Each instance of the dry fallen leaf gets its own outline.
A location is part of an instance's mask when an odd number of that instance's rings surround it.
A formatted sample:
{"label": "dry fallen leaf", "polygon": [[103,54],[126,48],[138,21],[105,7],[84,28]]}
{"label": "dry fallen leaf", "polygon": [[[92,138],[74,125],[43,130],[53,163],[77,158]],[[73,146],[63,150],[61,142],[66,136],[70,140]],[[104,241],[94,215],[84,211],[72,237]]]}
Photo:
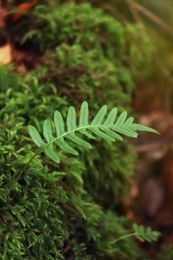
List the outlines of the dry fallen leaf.
{"label": "dry fallen leaf", "polygon": [[18,5],[16,9],[12,19],[12,23],[16,23],[21,17],[23,14],[27,12],[32,8],[38,3],[38,0],[33,0],[33,1],[29,3],[27,2],[21,3],[23,4]]}
{"label": "dry fallen leaf", "polygon": [[12,59],[12,47],[10,43],[7,43],[7,44],[1,47],[0,48],[0,64],[4,64],[5,65],[10,63]]}
{"label": "dry fallen leaf", "polygon": [[9,14],[9,11],[1,6],[0,7],[0,28],[6,27],[6,21]]}

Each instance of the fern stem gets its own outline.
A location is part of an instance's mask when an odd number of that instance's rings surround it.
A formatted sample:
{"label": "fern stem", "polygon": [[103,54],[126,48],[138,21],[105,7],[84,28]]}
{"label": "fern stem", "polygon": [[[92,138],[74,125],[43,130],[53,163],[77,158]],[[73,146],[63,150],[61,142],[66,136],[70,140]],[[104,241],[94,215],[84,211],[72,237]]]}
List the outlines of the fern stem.
{"label": "fern stem", "polygon": [[25,165],[21,171],[13,181],[12,185],[10,187],[6,193],[5,195],[6,197],[9,193],[10,194],[11,191],[14,187],[17,182],[18,182],[22,175],[25,171],[31,162],[42,150],[43,149],[38,149],[38,150],[29,160]]}
{"label": "fern stem", "polygon": [[88,125],[80,127],[77,128],[66,132],[59,136],[55,138],[46,144],[45,146],[41,147],[42,151],[45,149],[43,148],[45,148],[59,139],[62,138],[71,133],[83,130],[91,128],[95,128],[97,129],[101,127],[103,128],[105,127],[106,129],[110,127],[112,127],[115,125],[110,125],[106,126],[99,124],[101,125]]}
{"label": "fern stem", "polygon": [[80,130],[88,128],[88,126],[83,126],[85,127],[81,127],[74,130],[69,131],[54,139],[48,143],[44,146],[39,149],[38,150],[29,160],[28,163],[27,162],[21,171],[15,179],[14,179],[12,184],[11,187],[10,187],[5,195],[6,197],[9,194],[14,187],[17,182],[18,182],[22,175],[25,171],[34,158],[44,150],[44,148],[45,148],[52,143],[53,143],[58,140],[58,139],[63,137],[66,136],[66,135],[76,131],[80,131]]}
{"label": "fern stem", "polygon": [[121,240],[125,239],[129,237],[135,236],[135,233],[129,233],[131,234],[127,234],[122,236],[117,239],[110,242],[108,243],[110,244],[114,244]]}

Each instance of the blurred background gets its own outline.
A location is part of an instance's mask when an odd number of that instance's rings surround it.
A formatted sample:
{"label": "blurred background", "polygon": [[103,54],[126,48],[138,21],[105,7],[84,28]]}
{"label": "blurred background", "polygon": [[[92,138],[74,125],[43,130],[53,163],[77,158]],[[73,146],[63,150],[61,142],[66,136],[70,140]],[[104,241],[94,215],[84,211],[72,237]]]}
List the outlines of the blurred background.
{"label": "blurred background", "polygon": [[[125,24],[134,23],[140,26],[139,37],[146,37],[147,34],[152,42],[151,66],[140,68],[136,81],[137,88],[133,99],[132,106],[137,116],[140,123],[145,124],[157,129],[160,133],[160,136],[144,134],[140,134],[139,138],[135,144],[135,148],[138,155],[136,167],[136,175],[134,180],[129,198],[129,216],[135,221],[139,221],[145,225],[150,225],[154,228],[160,230],[163,234],[161,240],[158,244],[158,248],[153,249],[152,245],[148,249],[154,256],[154,251],[161,250],[161,253],[158,255],[159,259],[173,259],[173,248],[172,244],[173,240],[173,0],[167,0],[164,1],[160,0],[155,1],[147,0],[116,0],[104,2],[93,0],[94,5],[101,6],[108,12],[114,15],[120,21]],[[145,52],[142,57],[145,59]]]}
{"label": "blurred background", "polygon": [[[128,0],[126,1],[114,1],[120,13],[119,19],[130,22],[139,24],[141,27],[141,36],[147,34],[152,39],[154,48],[154,53],[151,66],[145,79],[139,78],[137,81],[137,90],[132,105],[138,117],[140,123],[152,126],[160,131],[160,136],[149,135],[141,135],[135,144],[138,155],[138,159],[136,167],[136,177],[131,191],[132,193],[132,213],[131,211],[132,218],[140,218],[143,224],[150,224],[155,228],[160,230],[163,234],[162,238],[157,250],[162,249],[158,259],[173,259],[173,249],[172,245],[173,239],[173,53],[173,2],[170,0],[162,1],[160,0],[156,1],[140,0],[138,1]],[[153,248],[146,248],[152,252]],[[147,69],[143,68],[144,72]]]}

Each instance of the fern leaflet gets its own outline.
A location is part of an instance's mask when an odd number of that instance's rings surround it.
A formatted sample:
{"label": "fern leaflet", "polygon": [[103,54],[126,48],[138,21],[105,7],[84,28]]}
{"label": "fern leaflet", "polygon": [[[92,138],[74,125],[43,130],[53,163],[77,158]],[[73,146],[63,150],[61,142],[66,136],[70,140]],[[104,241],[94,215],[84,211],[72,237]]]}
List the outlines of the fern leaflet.
{"label": "fern leaflet", "polygon": [[68,110],[67,117],[65,122],[60,112],[55,110],[54,115],[54,127],[52,127],[52,123],[50,120],[46,119],[43,124],[43,135],[46,141],[44,141],[35,127],[29,124],[29,133],[34,143],[44,151],[48,156],[50,158],[57,163],[59,163],[60,159],[54,148],[57,146],[63,151],[74,155],[78,155],[78,153],[68,142],[68,140],[80,146],[87,148],[92,148],[89,142],[82,139],[76,135],[77,132],[87,136],[89,139],[94,138],[93,134],[94,134],[103,138],[110,141],[116,141],[114,139],[123,140],[121,134],[131,137],[136,138],[138,135],[136,131],[146,131],[155,133],[159,133],[153,129],[139,124],[133,123],[134,119],[132,116],[127,119],[127,112],[125,111],[120,114],[116,121],[117,113],[117,108],[113,108],[106,117],[107,109],[106,105],[102,106],[98,112],[93,119],[91,123],[89,123],[89,115],[88,104],[85,100],[81,105],[79,119],[79,124],[77,124],[77,120],[76,111],[74,107],[70,106]]}

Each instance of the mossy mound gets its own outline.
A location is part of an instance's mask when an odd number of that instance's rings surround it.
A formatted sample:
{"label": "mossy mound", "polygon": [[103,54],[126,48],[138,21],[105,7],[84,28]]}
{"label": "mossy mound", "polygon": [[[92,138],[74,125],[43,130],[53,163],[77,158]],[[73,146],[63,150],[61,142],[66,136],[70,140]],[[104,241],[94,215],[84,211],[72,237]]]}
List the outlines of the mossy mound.
{"label": "mossy mound", "polygon": [[[130,25],[126,26],[121,24],[113,17],[104,13],[101,9],[95,8],[86,3],[78,5],[70,1],[63,2],[50,0],[36,6],[29,16],[21,18],[21,22],[13,26],[7,33],[12,39],[15,35],[18,40],[17,44],[37,55],[39,62],[25,75],[18,76],[13,72],[14,68],[0,67],[0,144],[0,159],[1,186],[0,190],[1,218],[1,242],[0,259],[12,259],[89,259],[137,259],[138,252],[132,240],[127,239],[114,245],[109,243],[124,234],[128,233],[130,226],[121,206],[122,198],[128,191],[130,177],[133,175],[134,157],[132,146],[126,141],[113,144],[105,141],[93,141],[94,150],[88,151],[81,148],[79,157],[67,156],[61,153],[62,163],[58,166],[43,155],[37,157],[28,165],[29,159],[33,156],[35,148],[30,139],[28,133],[27,125],[31,123],[41,129],[42,123],[45,118],[51,118],[54,110],[58,109],[65,115],[68,106],[73,105],[78,109],[83,100],[87,100],[93,112],[97,111],[100,106],[106,103],[111,108],[116,105],[120,111],[130,110],[130,102],[135,88],[134,79],[136,72],[147,60],[143,62],[140,44],[149,54],[145,41],[138,42],[138,27]],[[24,174],[19,175],[25,166]]]}

